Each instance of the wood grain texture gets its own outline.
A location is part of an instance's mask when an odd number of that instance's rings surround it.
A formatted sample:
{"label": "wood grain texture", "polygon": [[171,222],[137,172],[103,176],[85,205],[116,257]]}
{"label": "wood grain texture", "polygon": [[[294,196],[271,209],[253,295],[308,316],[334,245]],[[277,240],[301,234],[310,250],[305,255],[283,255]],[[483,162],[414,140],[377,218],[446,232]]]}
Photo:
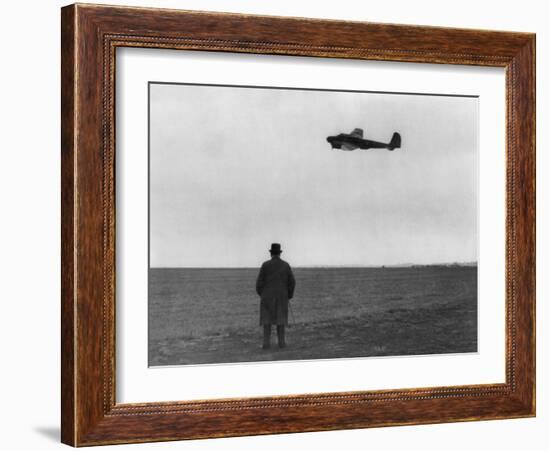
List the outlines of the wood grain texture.
{"label": "wood grain texture", "polygon": [[[62,396],[62,442],[75,446],[291,432],[534,416],[535,410],[535,38],[534,34],[303,19],[76,4],[62,9]],[[125,46],[326,57],[506,67],[507,110],[506,252],[506,384],[408,389],[344,393],[326,393],[292,396],[135,404],[117,404],[115,396],[115,177],[114,100],[116,48]]]}
{"label": "wood grain texture", "polygon": [[75,267],[74,250],[75,241],[74,228],[74,182],[75,172],[74,163],[75,151],[74,134],[75,124],[74,117],[75,113],[74,102],[75,98],[74,85],[75,66],[74,51],[75,47],[74,8],[62,9],[62,18],[61,39],[62,43],[61,56],[61,213],[61,246],[62,265],[61,272],[61,300],[62,304],[61,313],[61,385],[62,389],[61,404],[61,438],[64,443],[75,443],[75,385],[74,371],[75,357],[75,332],[74,321],[76,314],[74,307],[74,271]]}

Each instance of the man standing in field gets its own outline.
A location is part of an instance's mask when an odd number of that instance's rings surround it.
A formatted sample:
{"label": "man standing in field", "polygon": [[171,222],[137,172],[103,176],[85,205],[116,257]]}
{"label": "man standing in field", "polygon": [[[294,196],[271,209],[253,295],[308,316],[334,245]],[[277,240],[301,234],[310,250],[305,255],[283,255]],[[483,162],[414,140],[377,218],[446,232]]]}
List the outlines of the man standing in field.
{"label": "man standing in field", "polygon": [[285,326],[288,325],[288,316],[289,300],[293,297],[295,286],[295,279],[289,264],[280,258],[282,251],[279,243],[272,243],[270,251],[271,259],[262,264],[256,283],[256,288],[257,294],[261,297],[260,308],[260,325],[263,325],[264,332],[263,341],[263,349],[270,349],[271,329],[272,323],[277,326],[278,344],[280,348],[286,347],[285,338]]}

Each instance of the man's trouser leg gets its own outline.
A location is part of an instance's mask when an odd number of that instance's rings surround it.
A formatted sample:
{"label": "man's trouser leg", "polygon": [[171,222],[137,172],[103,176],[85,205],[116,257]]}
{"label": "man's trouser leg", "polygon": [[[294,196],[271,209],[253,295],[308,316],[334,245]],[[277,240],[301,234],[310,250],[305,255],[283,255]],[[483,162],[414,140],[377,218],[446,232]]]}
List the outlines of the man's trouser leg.
{"label": "man's trouser leg", "polygon": [[269,324],[264,324],[263,335],[263,348],[266,349],[270,348],[271,327],[271,325]]}
{"label": "man's trouser leg", "polygon": [[286,346],[285,339],[285,326],[283,325],[277,325],[277,332],[279,348],[280,347],[282,348]]}

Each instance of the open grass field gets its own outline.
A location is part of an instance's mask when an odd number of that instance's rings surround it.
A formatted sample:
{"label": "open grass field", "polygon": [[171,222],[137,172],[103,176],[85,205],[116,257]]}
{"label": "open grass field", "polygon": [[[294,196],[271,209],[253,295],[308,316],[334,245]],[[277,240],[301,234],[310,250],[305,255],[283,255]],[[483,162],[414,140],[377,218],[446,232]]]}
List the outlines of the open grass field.
{"label": "open grass field", "polygon": [[421,266],[396,268],[294,268],[297,285],[289,316],[290,326],[287,330],[287,348],[262,350],[262,330],[259,324],[259,299],[255,292],[255,284],[258,268],[221,269],[153,268],[149,273],[149,366],[170,365],[354,357],[410,355],[477,352],[477,266]]}

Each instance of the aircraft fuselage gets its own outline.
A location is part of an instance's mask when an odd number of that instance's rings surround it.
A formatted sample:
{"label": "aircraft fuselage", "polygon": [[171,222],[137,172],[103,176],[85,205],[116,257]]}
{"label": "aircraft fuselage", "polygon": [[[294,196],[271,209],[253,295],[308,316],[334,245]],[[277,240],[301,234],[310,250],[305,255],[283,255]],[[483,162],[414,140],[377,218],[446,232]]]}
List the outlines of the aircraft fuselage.
{"label": "aircraft fuselage", "polygon": [[356,129],[361,134],[353,133],[349,134],[343,133],[333,136],[326,137],[326,139],[331,145],[333,149],[338,149],[346,151],[350,151],[358,149],[386,149],[392,151],[396,148],[401,148],[401,136],[397,132],[393,134],[392,138],[389,143],[384,143],[362,138],[362,129]]}
{"label": "aircraft fuselage", "polygon": [[[387,148],[388,144],[360,138],[347,134],[342,133],[335,136],[331,136],[327,137],[327,141],[331,144],[333,148],[344,150],[364,149],[364,150],[372,148]],[[350,148],[345,148],[346,143],[349,147],[353,147],[356,149]]]}

